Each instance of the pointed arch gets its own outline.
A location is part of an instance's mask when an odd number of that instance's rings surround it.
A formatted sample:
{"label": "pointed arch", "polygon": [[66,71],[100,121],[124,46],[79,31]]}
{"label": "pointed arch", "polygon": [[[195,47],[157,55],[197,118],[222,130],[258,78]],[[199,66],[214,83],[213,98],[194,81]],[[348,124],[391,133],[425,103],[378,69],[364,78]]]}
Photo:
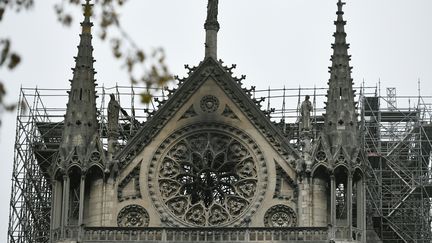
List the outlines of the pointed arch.
{"label": "pointed arch", "polygon": [[328,175],[328,179],[330,175],[330,170],[326,163],[322,162],[315,164],[312,169],[311,173],[312,177],[316,177],[316,174],[321,172],[321,170],[325,170],[327,175]]}

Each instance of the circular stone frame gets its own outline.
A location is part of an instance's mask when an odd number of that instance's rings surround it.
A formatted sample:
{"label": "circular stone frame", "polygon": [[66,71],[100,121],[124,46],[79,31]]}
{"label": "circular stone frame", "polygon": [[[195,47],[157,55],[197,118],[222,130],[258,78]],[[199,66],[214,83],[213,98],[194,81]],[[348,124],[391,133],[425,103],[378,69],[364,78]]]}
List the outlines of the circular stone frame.
{"label": "circular stone frame", "polygon": [[135,204],[131,204],[126,206],[121,209],[117,216],[117,223],[119,227],[147,227],[149,224],[150,218],[148,213],[146,209],[143,207],[139,205]]}
{"label": "circular stone frame", "polygon": [[212,95],[205,95],[207,96],[203,96],[200,101],[200,107],[202,111],[208,113],[212,113],[216,111],[219,107],[219,102],[218,98]]}
{"label": "circular stone frame", "polygon": [[290,207],[286,205],[280,204],[271,207],[267,210],[264,216],[264,223],[265,227],[295,227],[297,224],[297,216],[294,210]]}
{"label": "circular stone frame", "polygon": [[[192,125],[179,129],[171,134],[163,141],[155,152],[148,169],[148,186],[151,198],[164,223],[171,226],[215,226],[219,227],[224,226],[240,226],[250,221],[251,216],[254,214],[264,198],[267,186],[267,166],[262,152],[256,142],[247,135],[244,131],[225,124],[211,123],[202,123]],[[191,195],[182,192],[186,200],[182,199],[177,202],[171,202],[169,197],[175,195],[178,199],[180,189],[174,189],[173,195],[169,190],[167,194],[165,188],[175,188],[175,184],[168,187],[161,183],[165,181],[165,177],[172,172],[177,173],[170,170],[165,170],[162,166],[170,151],[186,138],[204,133],[214,134],[221,134],[234,140],[247,149],[248,153],[255,163],[256,181],[253,195],[249,195],[247,205],[237,215],[231,215],[229,211],[223,210],[227,208],[218,207],[215,202],[208,207],[204,206],[204,202],[197,202],[193,204]],[[177,178],[175,173],[169,178]],[[225,217],[229,217],[229,220],[221,220]],[[204,221],[205,219],[205,224],[197,224]],[[197,176],[198,180],[203,177]],[[208,140],[203,142],[211,143]],[[199,218],[204,216],[206,219]],[[207,178],[213,178],[213,175]],[[187,207],[183,204],[187,203]]]}

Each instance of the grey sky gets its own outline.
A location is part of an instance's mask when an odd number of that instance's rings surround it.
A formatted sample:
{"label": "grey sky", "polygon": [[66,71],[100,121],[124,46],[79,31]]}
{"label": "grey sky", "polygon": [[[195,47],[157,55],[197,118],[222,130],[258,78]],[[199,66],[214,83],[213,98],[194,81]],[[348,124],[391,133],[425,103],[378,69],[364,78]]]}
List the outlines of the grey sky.
{"label": "grey sky", "polygon": [[[329,77],[327,70],[330,63],[332,36],[335,29],[333,23],[336,17],[336,0],[221,0],[219,15],[220,24],[218,56],[228,64],[237,63],[236,75],[247,74],[246,86],[255,85],[262,88],[269,86],[279,88],[285,85],[289,87],[324,87]],[[382,87],[397,87],[398,94],[417,95],[417,78],[422,79],[422,94],[432,96],[432,0],[348,0],[345,9],[346,30],[351,49],[354,82],[360,84],[364,78],[366,85],[374,85],[381,79]],[[82,19],[80,11],[75,11],[76,18],[72,28],[64,28],[57,23],[52,4],[58,1],[36,1],[35,8],[31,11],[18,14],[7,12],[0,24],[1,33],[12,38],[13,46],[23,57],[23,63],[13,72],[0,71],[1,80],[7,80],[8,101],[17,101],[19,87],[68,88],[72,74],[70,68],[75,64],[72,56],[76,55],[80,29],[78,22]],[[204,55],[204,35],[203,26],[206,10],[206,0],[129,0],[121,14],[124,27],[135,41],[147,50],[160,46],[166,49],[168,63],[173,73],[182,76],[186,73],[182,64],[197,65]],[[0,174],[3,196],[0,200],[0,242],[6,242],[6,238],[10,193],[10,181],[13,162],[13,145],[15,133],[15,114],[3,114],[2,121],[0,147],[2,158]],[[98,84],[110,87],[116,83],[129,85],[125,70],[119,70],[120,63],[113,60],[108,44],[95,39],[94,44]],[[292,107],[297,104],[286,104]]]}

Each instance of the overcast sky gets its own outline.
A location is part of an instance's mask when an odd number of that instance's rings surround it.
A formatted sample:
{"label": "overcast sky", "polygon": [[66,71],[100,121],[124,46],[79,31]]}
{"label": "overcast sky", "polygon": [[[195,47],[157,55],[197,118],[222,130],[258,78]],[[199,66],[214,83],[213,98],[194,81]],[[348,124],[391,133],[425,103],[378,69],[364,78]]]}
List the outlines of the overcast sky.
{"label": "overcast sky", "polygon": [[[275,88],[288,87],[325,87],[329,77],[328,70],[334,27],[337,0],[220,0],[219,21],[221,25],[218,56],[228,64],[237,63],[236,75],[247,74],[246,86],[255,85],[264,89],[269,85]],[[383,87],[396,87],[399,95],[417,95],[417,79],[422,81],[422,95],[432,95],[432,0],[350,0],[344,9],[345,13],[347,39],[351,46],[353,77],[357,85],[365,80],[366,85],[376,85],[380,78]],[[13,40],[12,48],[22,55],[23,61],[15,71],[11,72],[0,69],[0,79],[7,81],[8,101],[17,101],[20,87],[68,88],[72,74],[70,69],[74,64],[80,29],[77,21],[83,20],[80,11],[75,11],[75,21],[71,28],[64,28],[57,22],[52,4],[60,1],[36,1],[34,10],[17,14],[7,12],[0,24],[1,37],[7,36]],[[204,32],[203,27],[206,11],[206,0],[129,0],[121,13],[121,20],[125,29],[138,44],[146,50],[157,47],[163,47],[167,54],[167,62],[172,72],[180,76],[185,76],[184,64],[197,65],[204,57]],[[0,146],[1,155],[0,186],[3,195],[0,199],[0,242],[6,242],[12,168],[13,164],[13,146],[15,134],[15,113],[2,115]],[[108,87],[118,84],[129,85],[125,70],[120,70],[120,64],[112,59],[109,45],[95,38],[94,44],[98,84]],[[286,104],[293,107],[297,104]]]}

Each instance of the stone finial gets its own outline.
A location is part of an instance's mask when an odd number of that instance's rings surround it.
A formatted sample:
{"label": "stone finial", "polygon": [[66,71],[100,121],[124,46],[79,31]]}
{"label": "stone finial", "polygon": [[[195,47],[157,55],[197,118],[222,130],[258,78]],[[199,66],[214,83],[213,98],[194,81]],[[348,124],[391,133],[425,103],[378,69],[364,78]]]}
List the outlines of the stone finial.
{"label": "stone finial", "polygon": [[341,1],[343,0],[338,0],[338,4],[337,2],[338,8],[338,16],[340,12],[342,14],[343,14],[343,10],[342,12],[343,5],[347,4],[344,2]]}
{"label": "stone finial", "polygon": [[83,13],[84,17],[85,17],[83,22],[81,23],[82,27],[82,33],[91,34],[91,28],[93,25],[91,21],[90,22],[90,18],[92,15],[92,10],[93,4],[90,4],[90,0],[86,0],[86,3],[82,5],[84,7],[84,11]]}
{"label": "stone finial", "polygon": [[218,10],[218,4],[219,0],[210,0],[208,1],[207,14],[207,18],[206,22],[209,23],[213,22],[217,22]]}
{"label": "stone finial", "polygon": [[207,18],[204,27],[206,31],[205,55],[205,58],[211,57],[217,60],[217,32],[219,31],[220,27],[217,17],[218,15],[218,8],[219,0],[208,0],[207,13]]}

